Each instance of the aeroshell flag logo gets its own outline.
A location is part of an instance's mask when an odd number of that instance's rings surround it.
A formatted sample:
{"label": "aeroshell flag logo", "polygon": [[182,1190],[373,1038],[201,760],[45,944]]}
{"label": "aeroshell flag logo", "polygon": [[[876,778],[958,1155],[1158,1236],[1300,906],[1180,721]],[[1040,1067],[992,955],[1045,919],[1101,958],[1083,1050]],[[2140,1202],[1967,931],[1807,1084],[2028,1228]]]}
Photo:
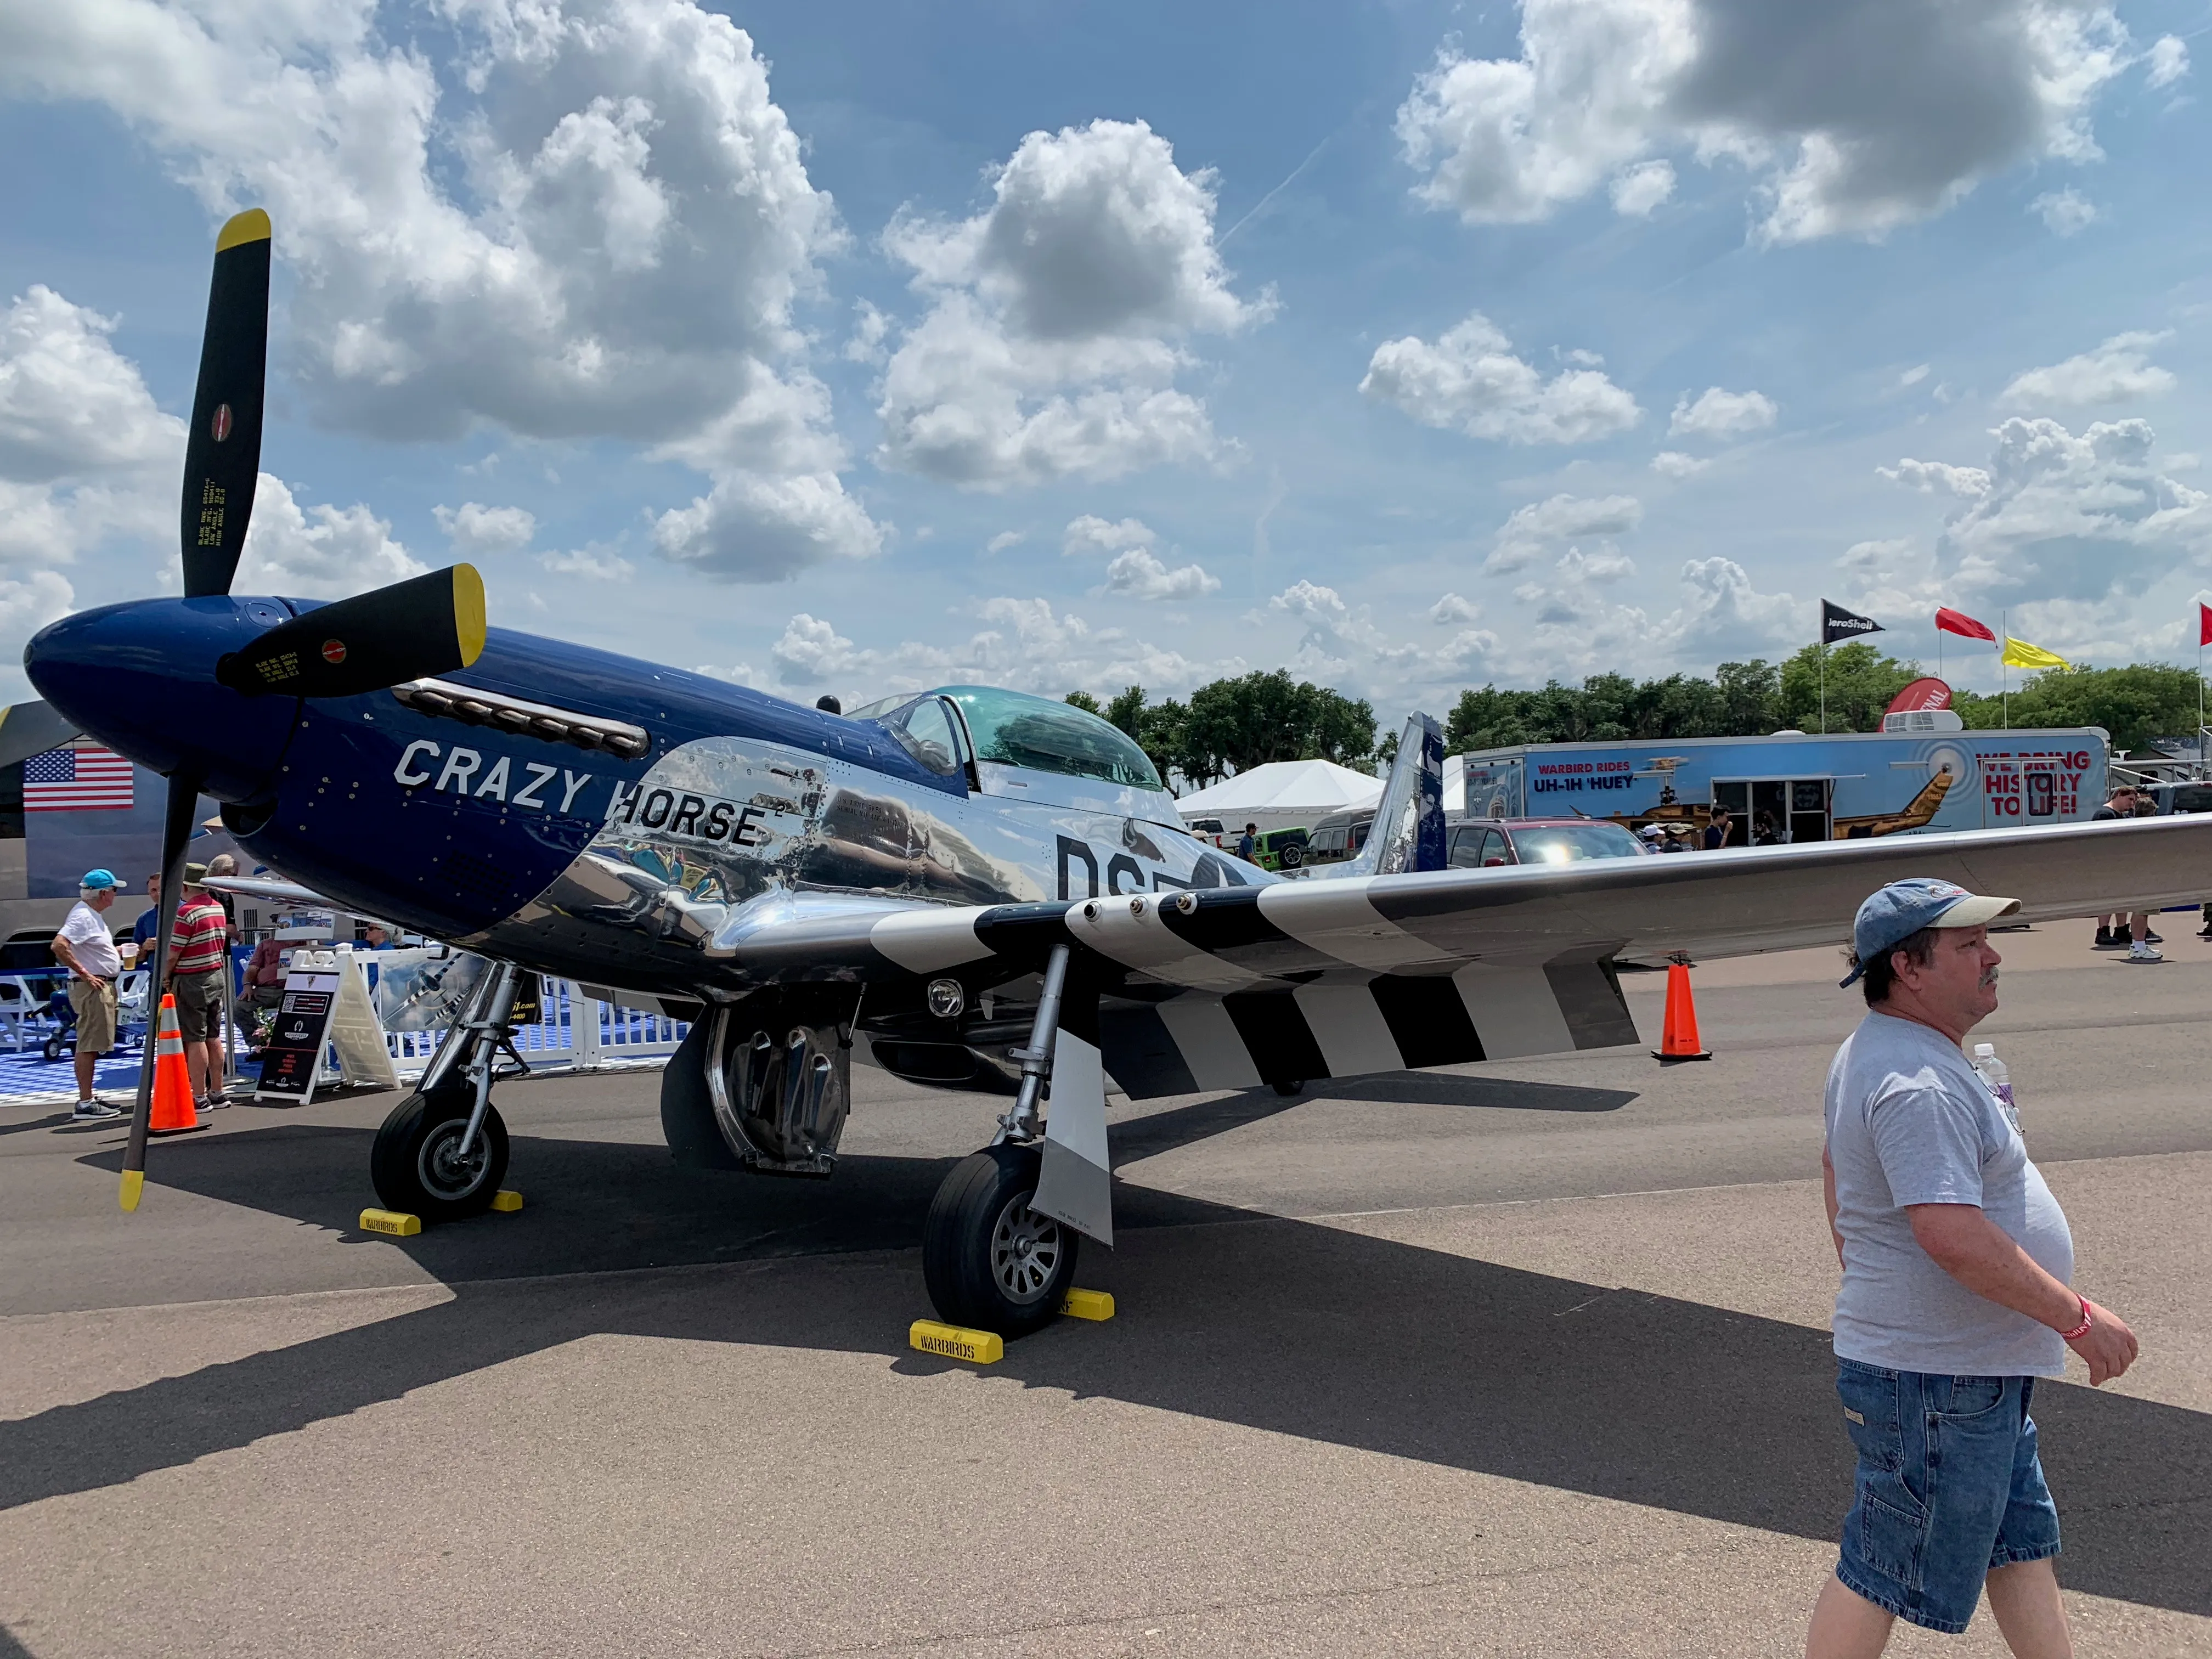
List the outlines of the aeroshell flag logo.
{"label": "aeroshell flag logo", "polygon": [[347,647],[341,640],[331,639],[325,641],[321,648],[321,654],[325,660],[333,665],[342,664],[347,657]]}
{"label": "aeroshell flag logo", "polygon": [[226,441],[233,428],[233,415],[229,405],[226,403],[219,405],[211,420],[210,431],[212,439],[218,443]]}

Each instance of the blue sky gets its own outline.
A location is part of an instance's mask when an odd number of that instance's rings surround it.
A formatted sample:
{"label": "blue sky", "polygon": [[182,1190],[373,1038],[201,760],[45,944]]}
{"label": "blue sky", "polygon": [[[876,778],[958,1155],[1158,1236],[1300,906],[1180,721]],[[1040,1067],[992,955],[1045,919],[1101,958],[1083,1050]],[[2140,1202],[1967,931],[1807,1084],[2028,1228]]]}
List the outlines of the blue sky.
{"label": "blue sky", "polygon": [[[1218,673],[1285,665],[1400,714],[1477,684],[1692,669],[1805,643],[1824,595],[1889,623],[1883,645],[1934,664],[1939,602],[2088,660],[2191,659],[2212,532],[2204,363],[2212,284],[2200,160],[2212,147],[2191,53],[2212,8],[2010,0],[1783,9],[1739,0],[1544,0],[1513,6],[696,6],[689,0],[85,0],[0,12],[0,136],[13,155],[0,247],[0,626],[7,648],[64,610],[174,587],[174,493],[214,227],[235,206],[268,206],[279,253],[264,485],[242,586],[331,597],[466,556],[484,570],[497,619],[811,698],[982,678],[1041,690],[1184,690]],[[1995,685],[1988,659],[1950,654],[1957,683]]]}

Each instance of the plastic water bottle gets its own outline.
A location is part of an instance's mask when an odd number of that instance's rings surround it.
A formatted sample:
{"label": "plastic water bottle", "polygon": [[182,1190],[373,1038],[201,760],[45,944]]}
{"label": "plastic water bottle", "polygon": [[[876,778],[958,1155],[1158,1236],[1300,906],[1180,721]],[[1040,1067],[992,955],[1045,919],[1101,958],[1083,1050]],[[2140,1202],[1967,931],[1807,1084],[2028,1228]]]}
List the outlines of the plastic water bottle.
{"label": "plastic water bottle", "polygon": [[2014,1129],[2019,1129],[2018,1111],[2006,1066],[1996,1054],[1993,1043],[1978,1043],[1974,1049],[1973,1068],[1996,1097]]}

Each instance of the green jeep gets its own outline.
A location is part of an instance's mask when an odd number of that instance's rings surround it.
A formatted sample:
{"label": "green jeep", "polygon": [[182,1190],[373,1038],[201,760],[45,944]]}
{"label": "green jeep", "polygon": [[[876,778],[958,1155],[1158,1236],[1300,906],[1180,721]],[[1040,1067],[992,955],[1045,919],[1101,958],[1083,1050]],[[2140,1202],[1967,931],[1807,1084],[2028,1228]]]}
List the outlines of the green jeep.
{"label": "green jeep", "polygon": [[1300,869],[1304,863],[1306,848],[1310,831],[1307,827],[1291,827],[1269,830],[1256,836],[1253,862],[1261,868],[1273,872]]}

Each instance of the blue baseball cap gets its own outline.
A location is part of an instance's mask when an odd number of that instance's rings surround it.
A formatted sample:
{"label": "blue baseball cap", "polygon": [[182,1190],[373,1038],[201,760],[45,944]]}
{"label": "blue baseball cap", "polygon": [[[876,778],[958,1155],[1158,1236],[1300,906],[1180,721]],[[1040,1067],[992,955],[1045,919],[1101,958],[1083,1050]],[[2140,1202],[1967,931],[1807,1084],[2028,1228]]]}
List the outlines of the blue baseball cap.
{"label": "blue baseball cap", "polygon": [[1865,964],[1923,928],[1966,928],[1984,925],[2022,909],[2018,899],[1976,895],[1953,883],[1933,878],[1909,878],[1889,884],[1868,897],[1856,910],[1852,945],[1857,963],[1838,988],[1848,988],[1861,977]]}
{"label": "blue baseball cap", "polygon": [[107,869],[102,867],[90,870],[81,878],[80,888],[88,890],[106,890],[118,888],[121,884],[117,877]]}

